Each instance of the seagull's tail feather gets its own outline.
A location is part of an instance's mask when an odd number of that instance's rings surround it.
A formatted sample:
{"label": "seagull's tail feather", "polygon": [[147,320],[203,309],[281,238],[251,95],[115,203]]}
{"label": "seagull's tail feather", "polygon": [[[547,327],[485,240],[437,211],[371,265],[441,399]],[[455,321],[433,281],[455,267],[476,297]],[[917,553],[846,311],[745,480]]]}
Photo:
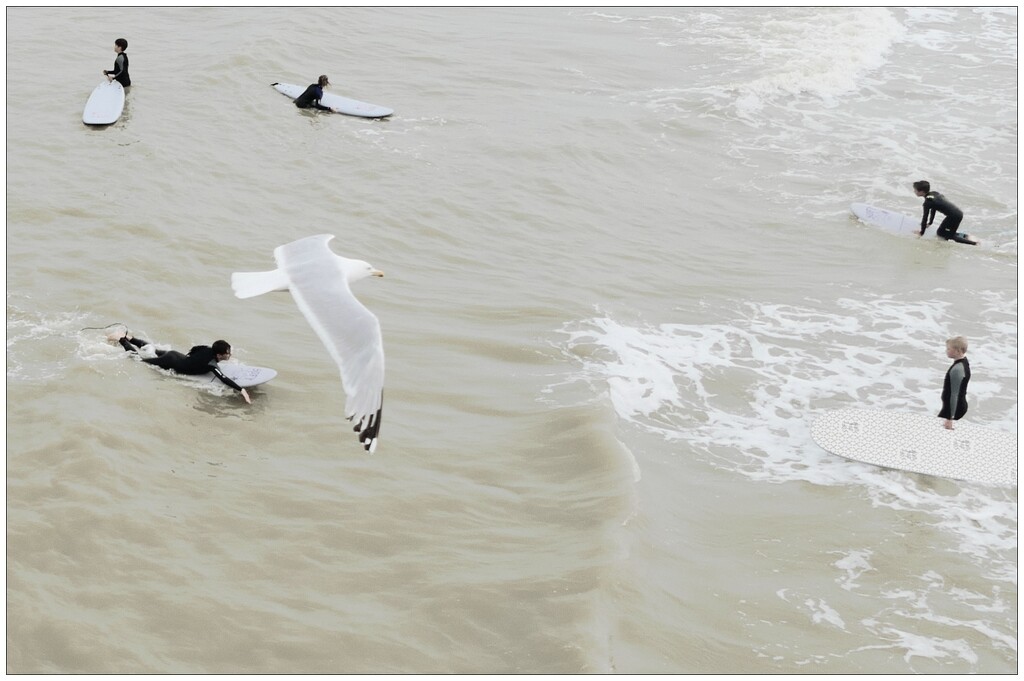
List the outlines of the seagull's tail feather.
{"label": "seagull's tail feather", "polygon": [[273,271],[259,272],[236,272],[231,275],[232,288],[236,296],[242,299],[254,297],[268,292],[289,290],[289,281],[286,273],[278,269]]}

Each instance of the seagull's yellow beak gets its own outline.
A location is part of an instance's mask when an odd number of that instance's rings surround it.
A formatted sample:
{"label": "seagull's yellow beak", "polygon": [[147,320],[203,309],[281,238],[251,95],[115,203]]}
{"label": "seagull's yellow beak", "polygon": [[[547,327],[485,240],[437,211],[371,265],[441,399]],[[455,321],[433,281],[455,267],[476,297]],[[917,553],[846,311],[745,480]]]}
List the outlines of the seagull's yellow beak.
{"label": "seagull's yellow beak", "polygon": [[382,271],[378,270],[372,270],[371,272],[371,276],[378,277],[384,277],[384,273]]}

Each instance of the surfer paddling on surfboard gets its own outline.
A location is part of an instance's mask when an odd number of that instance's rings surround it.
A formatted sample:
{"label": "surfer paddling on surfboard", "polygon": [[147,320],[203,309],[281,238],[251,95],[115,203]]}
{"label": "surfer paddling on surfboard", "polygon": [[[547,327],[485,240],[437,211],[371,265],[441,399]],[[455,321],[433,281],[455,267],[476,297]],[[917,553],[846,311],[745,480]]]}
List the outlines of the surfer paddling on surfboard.
{"label": "surfer paddling on surfboard", "polygon": [[300,108],[308,108],[312,107],[317,109],[339,113],[337,109],[322,105],[320,102],[324,95],[323,88],[331,85],[327,75],[320,75],[317,83],[310,84],[303,93],[293,100],[296,106]]}
{"label": "surfer paddling on surfboard", "polygon": [[124,87],[131,86],[131,81],[128,70],[129,62],[126,52],[128,45],[127,39],[121,38],[115,39],[114,48],[116,56],[113,70],[103,70],[103,74],[107,77],[108,82],[116,80]]}
{"label": "surfer paddling on surfboard", "polygon": [[944,420],[944,428],[953,430],[953,421],[961,419],[966,413],[968,408],[966,397],[967,388],[971,375],[970,365],[966,357],[967,341],[963,336],[957,336],[946,341],[946,355],[955,361],[946,372],[941,398],[942,402],[942,408],[938,416]]}
{"label": "surfer paddling on surfboard", "polygon": [[[198,375],[212,373],[224,384],[240,393],[247,403],[251,405],[251,400],[246,390],[222,373],[217,363],[231,357],[231,347],[225,340],[216,340],[212,346],[194,346],[187,355],[173,350],[166,351],[155,349],[156,357],[141,358],[143,362],[178,373],[188,375]],[[149,345],[148,341],[135,338],[123,331],[108,335],[109,342],[120,344],[127,351],[135,353],[144,346]]]}
{"label": "surfer paddling on surfboard", "polygon": [[921,223],[920,236],[923,236],[928,226],[932,224],[936,212],[943,214],[944,218],[937,230],[936,235],[941,238],[971,245],[977,245],[977,240],[970,235],[956,232],[964,216],[960,209],[938,192],[931,191],[929,181],[921,180],[913,183],[913,187],[917,196],[925,198],[923,205],[923,214]]}

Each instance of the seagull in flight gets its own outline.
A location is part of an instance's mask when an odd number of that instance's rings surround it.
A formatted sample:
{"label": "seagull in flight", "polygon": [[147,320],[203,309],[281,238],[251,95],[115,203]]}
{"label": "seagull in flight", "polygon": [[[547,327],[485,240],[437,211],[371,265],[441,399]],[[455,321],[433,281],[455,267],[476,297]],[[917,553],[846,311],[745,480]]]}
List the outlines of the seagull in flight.
{"label": "seagull in flight", "polygon": [[346,397],[345,412],[366,451],[373,453],[377,446],[382,414],[384,363],[382,335],[377,317],[355,298],[350,287],[352,283],[368,277],[382,277],[383,273],[366,262],[337,255],[327,245],[334,235],[316,235],[297,240],[276,248],[273,255],[278,269],[261,272],[236,272],[231,275],[232,288],[237,298],[245,299],[274,291],[289,291],[304,316],[338,366]]}

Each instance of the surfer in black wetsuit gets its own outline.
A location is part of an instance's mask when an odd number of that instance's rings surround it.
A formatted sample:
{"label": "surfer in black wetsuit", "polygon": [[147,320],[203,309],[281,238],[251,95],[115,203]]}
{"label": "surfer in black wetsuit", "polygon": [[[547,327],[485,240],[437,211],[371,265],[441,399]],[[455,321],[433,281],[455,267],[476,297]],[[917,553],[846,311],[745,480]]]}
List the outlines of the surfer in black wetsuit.
{"label": "surfer in black wetsuit", "polygon": [[294,100],[294,104],[300,108],[308,108],[312,107],[320,110],[331,111],[337,113],[337,109],[320,104],[323,94],[323,88],[330,85],[328,76],[322,74],[318,79],[318,83],[310,84],[302,94]]}
{"label": "surfer in black wetsuit", "polygon": [[971,374],[970,366],[966,357],[967,345],[966,339],[960,335],[948,340],[946,344],[946,355],[955,361],[946,372],[942,393],[942,410],[938,413],[939,418],[945,419],[944,426],[947,429],[953,430],[953,421],[958,420],[966,414],[968,407],[966,397],[966,393]]}
{"label": "surfer in black wetsuit", "polygon": [[930,191],[930,182],[923,180],[913,183],[916,196],[925,198],[923,205],[923,214],[920,235],[923,236],[928,226],[932,224],[936,212],[943,214],[944,218],[936,232],[937,236],[941,238],[971,245],[976,245],[977,241],[968,234],[958,233],[957,230],[964,216],[960,209],[938,192]]}
{"label": "surfer in black wetsuit", "polygon": [[129,67],[129,60],[126,52],[128,45],[127,40],[123,38],[118,38],[114,44],[114,50],[117,55],[115,59],[113,71],[104,70],[103,74],[107,76],[108,81],[117,80],[124,87],[130,86],[131,82],[128,69]]}
{"label": "surfer in black wetsuit", "polygon": [[[174,350],[167,351],[155,349],[156,357],[141,358],[143,362],[186,375],[200,375],[211,372],[224,384],[240,393],[247,403],[251,404],[251,400],[246,390],[222,373],[217,363],[228,359],[231,354],[231,347],[225,340],[216,340],[212,346],[194,346],[186,355]],[[150,342],[132,337],[125,333],[116,333],[108,336],[108,340],[119,344],[127,351],[135,353]]]}

